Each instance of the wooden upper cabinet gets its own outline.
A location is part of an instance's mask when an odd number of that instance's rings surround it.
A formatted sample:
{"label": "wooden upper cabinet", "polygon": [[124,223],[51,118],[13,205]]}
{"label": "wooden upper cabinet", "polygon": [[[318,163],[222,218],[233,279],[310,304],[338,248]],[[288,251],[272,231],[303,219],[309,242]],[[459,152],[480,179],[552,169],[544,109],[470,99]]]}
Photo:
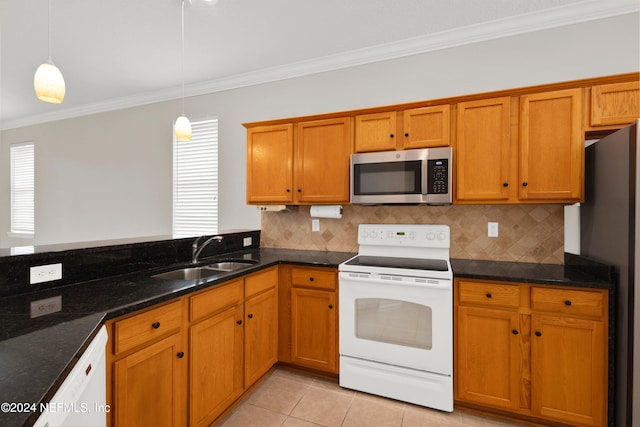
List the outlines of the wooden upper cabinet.
{"label": "wooden upper cabinet", "polygon": [[299,203],[349,203],[349,176],[350,158],[353,148],[353,142],[352,119],[348,117],[297,123],[296,132],[296,154],[294,163],[295,177],[295,192],[294,199]]}
{"label": "wooden upper cabinet", "polygon": [[396,150],[396,118],[397,114],[394,110],[393,112],[375,113],[371,114],[359,115],[355,117],[355,152],[362,152]]}
{"label": "wooden upper cabinet", "polygon": [[247,203],[291,203],[293,199],[293,124],[284,124],[282,125],[261,126],[247,129]]}
{"label": "wooden upper cabinet", "polygon": [[450,104],[404,110],[400,113],[395,111],[360,115],[356,116],[355,145],[355,152],[366,152],[448,146],[450,142]]}
{"label": "wooden upper cabinet", "polygon": [[640,81],[599,85],[591,87],[590,126],[626,125],[631,123],[640,117]]}
{"label": "wooden upper cabinet", "polygon": [[456,179],[456,201],[506,201],[514,191],[516,187],[512,172],[512,157],[516,150],[512,149],[511,126],[511,97],[502,97],[492,99],[464,102],[457,104],[456,139],[455,145]]}
{"label": "wooden upper cabinet", "polygon": [[564,90],[524,95],[520,98],[520,135],[519,196],[520,200],[571,202],[579,201],[583,197],[584,149],[584,137],[582,123],[582,89],[577,89]]}
{"label": "wooden upper cabinet", "polygon": [[408,149],[447,146],[450,144],[450,105],[441,105],[407,110],[403,111],[403,148]]}

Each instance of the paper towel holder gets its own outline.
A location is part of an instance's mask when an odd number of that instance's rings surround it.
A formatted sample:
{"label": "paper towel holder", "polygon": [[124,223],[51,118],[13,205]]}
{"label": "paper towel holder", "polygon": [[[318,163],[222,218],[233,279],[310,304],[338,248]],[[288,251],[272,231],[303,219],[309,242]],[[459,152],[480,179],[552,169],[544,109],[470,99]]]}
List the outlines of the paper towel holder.
{"label": "paper towel holder", "polygon": [[315,205],[310,207],[310,216],[317,218],[326,218],[341,219],[343,212],[343,207],[340,205]]}

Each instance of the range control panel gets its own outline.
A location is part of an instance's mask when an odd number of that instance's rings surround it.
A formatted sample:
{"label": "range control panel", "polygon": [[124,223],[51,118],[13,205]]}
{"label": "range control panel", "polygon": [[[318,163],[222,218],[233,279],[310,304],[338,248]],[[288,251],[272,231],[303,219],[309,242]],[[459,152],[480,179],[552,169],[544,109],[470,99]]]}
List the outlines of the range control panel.
{"label": "range control panel", "polygon": [[358,232],[358,241],[359,245],[396,246],[426,247],[433,248],[449,248],[450,244],[450,228],[446,225],[416,224],[360,224]]}

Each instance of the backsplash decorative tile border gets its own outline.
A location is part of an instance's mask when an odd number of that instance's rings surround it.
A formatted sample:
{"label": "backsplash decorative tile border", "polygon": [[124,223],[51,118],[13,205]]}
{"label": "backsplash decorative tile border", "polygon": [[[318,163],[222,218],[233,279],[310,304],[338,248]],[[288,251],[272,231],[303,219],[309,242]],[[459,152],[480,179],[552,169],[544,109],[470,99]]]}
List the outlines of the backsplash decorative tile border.
{"label": "backsplash decorative tile border", "polygon": [[[320,219],[320,232],[311,232],[310,206],[291,206],[281,212],[261,212],[261,247],[352,252],[358,252],[357,235],[358,223],[448,224],[451,228],[451,258],[562,264],[564,260],[564,210],[562,205],[461,205],[439,206],[372,206],[346,205],[341,219]],[[499,238],[487,238],[487,222],[499,222]]]}

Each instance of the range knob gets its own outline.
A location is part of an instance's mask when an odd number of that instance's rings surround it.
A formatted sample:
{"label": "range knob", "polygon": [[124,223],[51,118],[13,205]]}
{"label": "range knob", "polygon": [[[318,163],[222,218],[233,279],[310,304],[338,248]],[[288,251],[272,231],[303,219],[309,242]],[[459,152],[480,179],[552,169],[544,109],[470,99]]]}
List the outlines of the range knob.
{"label": "range knob", "polygon": [[426,237],[427,237],[428,240],[434,240],[435,236],[436,235],[432,232],[428,232]]}
{"label": "range knob", "polygon": [[446,233],[441,231],[437,235],[437,239],[440,240],[445,240],[446,236]]}
{"label": "range knob", "polygon": [[368,236],[368,232],[366,230],[362,230],[360,233],[360,237],[364,239],[366,239]]}
{"label": "range knob", "polygon": [[376,231],[372,231],[369,233],[369,237],[373,239],[376,239],[378,237],[378,233]]}

